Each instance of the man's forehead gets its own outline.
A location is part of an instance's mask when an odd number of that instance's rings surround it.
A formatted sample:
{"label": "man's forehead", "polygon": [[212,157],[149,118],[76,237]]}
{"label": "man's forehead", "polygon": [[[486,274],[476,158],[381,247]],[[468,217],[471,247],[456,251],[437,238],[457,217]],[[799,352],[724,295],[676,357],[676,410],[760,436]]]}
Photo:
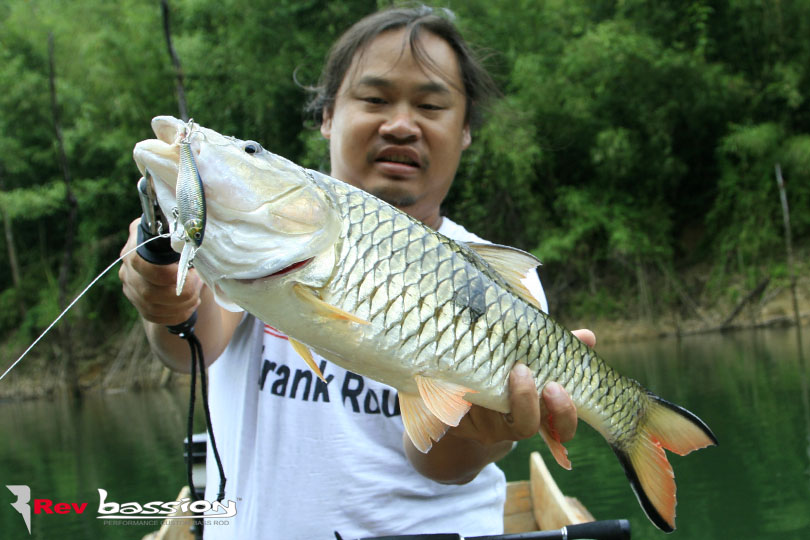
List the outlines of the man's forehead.
{"label": "man's forehead", "polygon": [[[358,87],[367,87],[384,89],[393,87],[396,83],[392,80],[384,76],[378,76],[370,74],[366,74],[359,77],[355,76],[351,83]],[[447,94],[451,93],[451,89],[440,80],[431,80],[424,82],[416,82],[414,89],[420,93],[430,93]]]}
{"label": "man's forehead", "polygon": [[447,41],[431,32],[425,31],[411,41],[407,32],[403,29],[382,32],[363,47],[357,50],[347,71],[343,82],[344,86],[364,86],[384,88],[395,84],[394,74],[402,69],[413,70],[421,74],[408,80],[420,91],[427,92],[450,93],[453,89],[464,94],[459,61],[455,52]]}

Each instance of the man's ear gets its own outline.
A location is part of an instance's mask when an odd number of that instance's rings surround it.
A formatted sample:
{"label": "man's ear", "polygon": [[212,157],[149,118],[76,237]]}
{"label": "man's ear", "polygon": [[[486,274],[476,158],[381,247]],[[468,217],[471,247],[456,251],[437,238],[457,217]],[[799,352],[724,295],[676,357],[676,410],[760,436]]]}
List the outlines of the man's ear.
{"label": "man's ear", "polygon": [[330,139],[331,133],[332,122],[332,118],[331,109],[325,108],[322,114],[322,122],[320,127],[320,131],[324,138]]}
{"label": "man's ear", "polygon": [[462,133],[462,150],[466,150],[470,145],[472,141],[471,136],[471,132],[469,124],[465,124]]}

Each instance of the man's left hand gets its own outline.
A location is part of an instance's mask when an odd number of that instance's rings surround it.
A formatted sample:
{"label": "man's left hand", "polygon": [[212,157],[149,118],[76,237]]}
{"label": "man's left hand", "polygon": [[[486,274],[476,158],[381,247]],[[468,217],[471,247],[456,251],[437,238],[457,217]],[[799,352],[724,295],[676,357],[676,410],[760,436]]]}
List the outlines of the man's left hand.
{"label": "man's left hand", "polygon": [[[542,401],[538,393],[533,375],[525,365],[519,364],[512,369],[509,382],[510,396],[510,412],[506,414],[474,405],[462,419],[457,427],[451,428],[426,455],[415,448],[406,433],[403,433],[403,442],[406,453],[411,463],[419,473],[441,483],[460,484],[473,480],[483,467],[504,457],[512,447],[513,442],[531,437],[542,430],[547,434],[551,434],[556,459],[564,466],[567,459],[558,458],[559,453],[565,451],[559,443],[569,441],[575,434],[577,423],[576,408],[569,394],[556,382],[547,382],[542,391]],[[573,334],[590,347],[595,345],[595,336],[590,330],[578,330]]]}
{"label": "man's left hand", "polygon": [[[502,441],[516,441],[528,438],[539,432],[542,426],[550,433],[555,433],[560,442],[566,442],[573,438],[577,425],[576,408],[569,394],[557,382],[547,382],[542,391],[542,401],[538,394],[533,375],[524,364],[517,364],[510,374],[510,412],[505,414],[478,406],[473,406],[457,427],[449,429],[448,433],[456,437],[472,439],[484,444],[492,444]],[[596,338],[590,330],[583,329],[572,332],[576,337],[592,348],[595,344]]]}

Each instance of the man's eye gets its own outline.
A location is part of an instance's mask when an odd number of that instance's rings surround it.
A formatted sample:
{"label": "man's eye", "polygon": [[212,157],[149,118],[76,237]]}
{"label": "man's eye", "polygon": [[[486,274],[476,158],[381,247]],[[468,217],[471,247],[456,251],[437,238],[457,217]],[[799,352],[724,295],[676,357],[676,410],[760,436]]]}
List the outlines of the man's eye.
{"label": "man's eye", "polygon": [[434,111],[442,110],[445,108],[441,106],[429,103],[425,103],[418,106],[421,108],[425,110]]}
{"label": "man's eye", "polygon": [[385,100],[382,98],[373,96],[370,96],[361,98],[363,102],[364,101],[371,104],[380,105],[385,104]]}

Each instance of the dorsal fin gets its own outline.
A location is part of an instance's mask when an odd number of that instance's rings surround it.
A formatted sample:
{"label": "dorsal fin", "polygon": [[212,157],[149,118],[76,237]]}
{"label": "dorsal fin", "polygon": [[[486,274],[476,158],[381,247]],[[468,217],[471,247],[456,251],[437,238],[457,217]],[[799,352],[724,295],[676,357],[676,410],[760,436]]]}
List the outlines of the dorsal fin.
{"label": "dorsal fin", "polygon": [[527,276],[529,272],[542,264],[533,254],[511,247],[497,244],[477,243],[467,243],[465,244],[490,265],[510,286],[516,294],[529,303],[542,310],[539,299],[535,297],[521,280]]}

